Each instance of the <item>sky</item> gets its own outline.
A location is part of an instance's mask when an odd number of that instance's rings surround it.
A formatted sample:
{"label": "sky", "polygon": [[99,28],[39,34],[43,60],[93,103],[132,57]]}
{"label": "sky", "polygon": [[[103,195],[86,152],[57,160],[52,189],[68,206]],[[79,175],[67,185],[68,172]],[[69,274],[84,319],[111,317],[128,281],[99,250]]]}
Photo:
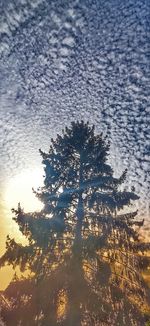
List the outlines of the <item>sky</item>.
{"label": "sky", "polygon": [[[149,199],[150,195],[149,190],[150,180],[148,176],[150,146],[149,117],[149,98],[148,75],[150,71],[148,54],[149,22],[150,2],[146,0],[50,0],[1,0],[0,49],[0,68],[1,72],[0,91],[0,151],[1,155],[0,166],[0,244],[3,252],[6,234],[15,231],[18,237],[15,226],[11,221],[12,216],[10,210],[20,200],[26,208],[32,209],[30,203],[34,201],[31,188],[41,184],[43,174],[40,155],[38,149],[48,150],[51,139],[73,120],[82,119],[96,125],[96,132],[103,132],[111,140],[110,160],[116,176],[120,175],[124,169],[128,169],[127,179],[125,187],[131,191],[132,184],[140,198],[137,204],[140,219],[144,217],[146,221],[144,229],[149,229]],[[39,205],[35,201],[33,205]]]}

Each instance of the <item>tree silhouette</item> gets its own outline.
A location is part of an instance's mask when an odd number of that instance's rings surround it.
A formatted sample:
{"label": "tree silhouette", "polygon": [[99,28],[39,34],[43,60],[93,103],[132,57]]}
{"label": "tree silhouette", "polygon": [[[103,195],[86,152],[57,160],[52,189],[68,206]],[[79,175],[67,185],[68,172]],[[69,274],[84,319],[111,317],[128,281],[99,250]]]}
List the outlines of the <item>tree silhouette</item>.
{"label": "tree silhouette", "polygon": [[43,160],[45,174],[44,181],[44,186],[35,191],[35,195],[43,202],[43,209],[39,212],[25,213],[19,204],[17,209],[12,209],[15,215],[14,219],[19,226],[20,231],[28,238],[28,245],[24,246],[16,243],[14,239],[7,238],[6,247],[6,252],[0,260],[1,267],[5,264],[12,264],[14,268],[18,265],[22,271],[28,270],[30,274],[28,278],[14,279],[5,291],[5,295],[11,303],[11,307],[2,310],[2,314],[7,325],[40,326],[63,326],[132,325],[140,326],[144,324],[144,317],[141,311],[147,303],[147,291],[146,286],[141,276],[140,271],[147,262],[147,258],[139,254],[150,247],[140,242],[137,228],[141,226],[143,222],[135,220],[138,211],[129,212],[124,210],[139,198],[133,191],[123,191],[123,184],[126,178],[127,173],[126,169],[119,178],[114,178],[112,168],[107,162],[110,144],[102,134],[96,136],[94,128],[82,121],[72,123],[70,128],[65,128],[62,136],[57,135],[56,141],[52,139],[48,154],[40,150]]}

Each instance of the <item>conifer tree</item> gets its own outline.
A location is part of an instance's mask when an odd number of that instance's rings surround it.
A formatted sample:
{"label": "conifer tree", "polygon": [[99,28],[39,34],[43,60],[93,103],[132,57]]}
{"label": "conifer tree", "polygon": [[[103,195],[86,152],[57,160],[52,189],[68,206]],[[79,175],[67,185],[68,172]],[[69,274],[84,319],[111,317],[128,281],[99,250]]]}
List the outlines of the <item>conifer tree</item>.
{"label": "conifer tree", "polygon": [[45,174],[44,179],[44,186],[38,189],[35,194],[43,204],[43,209],[39,212],[25,213],[19,203],[17,210],[13,209],[14,218],[20,230],[28,239],[28,245],[24,246],[18,243],[13,239],[7,238],[6,252],[0,260],[1,267],[5,264],[12,264],[14,268],[18,265],[22,271],[26,270],[30,271],[29,277],[20,280],[15,277],[5,292],[5,296],[11,301],[11,307],[2,311],[4,319],[7,325],[40,326],[85,326],[110,325],[114,326],[127,325],[140,326],[144,324],[144,317],[141,310],[148,300],[147,288],[141,276],[140,271],[147,262],[146,257],[139,255],[150,247],[140,242],[138,228],[144,223],[135,219],[138,212],[135,210],[129,213],[129,208],[139,197],[132,191],[123,191],[123,184],[127,176],[126,169],[119,178],[113,177],[113,170],[107,161],[109,153],[110,144],[102,134],[95,134],[94,126],[90,127],[88,123],[80,122],[72,122],[70,129],[66,127],[62,135],[57,135],[56,140],[51,139],[51,145],[48,154],[40,150],[43,161]]}

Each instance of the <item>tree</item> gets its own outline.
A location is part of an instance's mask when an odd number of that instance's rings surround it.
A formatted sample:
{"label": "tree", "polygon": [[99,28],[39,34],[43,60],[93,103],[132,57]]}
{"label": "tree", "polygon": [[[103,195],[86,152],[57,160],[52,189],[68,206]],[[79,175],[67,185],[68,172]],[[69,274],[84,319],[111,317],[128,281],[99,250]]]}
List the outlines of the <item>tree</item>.
{"label": "tree", "polygon": [[112,167],[107,163],[110,145],[106,138],[101,134],[96,136],[94,128],[82,121],[72,123],[70,128],[65,128],[62,136],[57,135],[56,141],[52,139],[48,154],[40,150],[43,160],[45,174],[44,181],[44,186],[35,191],[35,195],[43,202],[43,209],[39,212],[25,213],[19,204],[17,210],[13,209],[14,218],[22,233],[28,240],[27,246],[16,243],[14,239],[7,238],[6,252],[0,261],[1,266],[5,264],[12,264],[14,268],[19,265],[22,272],[26,269],[30,272],[30,277],[18,280],[16,276],[5,292],[5,296],[11,300],[11,309],[4,309],[2,313],[7,325],[69,326],[100,325],[132,325],[141,326],[145,322],[141,309],[147,302],[147,288],[141,276],[140,271],[147,260],[145,256],[141,257],[140,253],[148,249],[149,245],[141,243],[139,239],[138,229],[143,222],[135,220],[138,211],[129,212],[125,211],[125,206],[129,207],[139,197],[132,191],[121,190],[127,175],[126,169],[119,178],[114,178]]}

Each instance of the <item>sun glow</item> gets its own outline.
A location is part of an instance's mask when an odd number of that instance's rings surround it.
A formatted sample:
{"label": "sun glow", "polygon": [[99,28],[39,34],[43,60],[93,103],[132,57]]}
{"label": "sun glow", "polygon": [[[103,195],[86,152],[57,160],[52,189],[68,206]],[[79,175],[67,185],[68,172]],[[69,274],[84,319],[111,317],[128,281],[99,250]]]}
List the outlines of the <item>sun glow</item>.
{"label": "sun glow", "polygon": [[[24,208],[25,212],[31,212],[40,210],[43,206],[41,202],[36,198],[34,192],[33,194],[32,188],[36,189],[43,185],[42,169],[36,169],[24,170],[19,174],[10,179],[8,183],[5,186],[3,193],[3,197],[2,199],[3,205],[0,210],[1,214],[1,219],[0,250],[0,257],[4,254],[5,250],[5,244],[7,233],[18,242],[24,245],[28,244],[27,240],[21,233],[16,223],[12,219],[13,215],[11,212],[11,208],[17,208],[19,201],[22,208]],[[10,282],[14,274],[14,271],[11,266],[6,266],[0,269],[0,290],[4,290]]]}
{"label": "sun glow", "polygon": [[20,202],[22,208],[24,208],[26,212],[36,211],[41,209],[43,207],[42,203],[38,200],[33,192],[32,188],[37,189],[38,187],[43,185],[43,180],[42,171],[39,169],[34,169],[32,170],[25,170],[11,179],[6,188],[4,198],[5,196],[5,202],[7,205],[8,209],[15,208],[17,208],[18,203]]}

